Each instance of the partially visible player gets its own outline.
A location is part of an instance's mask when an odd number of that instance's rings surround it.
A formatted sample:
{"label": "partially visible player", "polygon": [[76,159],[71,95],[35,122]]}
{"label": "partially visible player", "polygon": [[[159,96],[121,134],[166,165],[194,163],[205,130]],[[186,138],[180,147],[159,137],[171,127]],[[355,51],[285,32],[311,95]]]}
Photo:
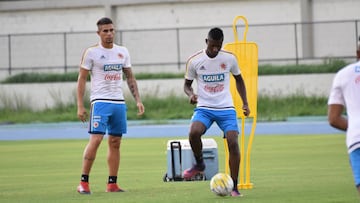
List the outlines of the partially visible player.
{"label": "partially visible player", "polygon": [[[346,66],[339,71],[335,76],[332,86],[328,102],[328,120],[330,125],[338,129],[346,131],[346,142],[355,183],[358,192],[360,195],[360,60],[360,50],[357,50],[357,56],[358,62]],[[347,116],[343,116],[343,111],[346,109]]]}
{"label": "partially visible player", "polygon": [[357,60],[360,60],[360,37],[360,35],[358,40],[359,40],[358,42],[357,51],[356,50],[357,56]]}
{"label": "partially visible player", "polygon": [[[242,109],[244,110],[244,115],[248,116],[250,112],[247,99],[245,84],[243,79],[235,56],[232,54],[221,49],[224,37],[223,32],[220,28],[211,28],[205,41],[207,45],[206,49],[199,51],[189,58],[186,65],[186,69],[184,85],[184,90],[188,97],[191,104],[197,104],[192,119],[189,135],[189,140],[196,162],[193,167],[184,171],[183,178],[190,179],[198,173],[204,171],[206,167],[203,158],[201,137],[212,124],[214,121],[220,127],[226,137],[229,150],[229,163],[231,176],[233,180],[234,185],[231,196],[242,196],[237,188],[240,159],[240,154],[238,140],[239,133],[236,113],[230,91],[230,77],[234,76],[238,93],[239,93],[243,103]],[[192,86],[193,80],[197,80],[197,95],[193,90]]]}
{"label": "partially visible player", "polygon": [[122,135],[127,132],[126,112],[127,110],[122,90],[123,74],[124,72],[129,89],[136,101],[138,109],[138,115],[144,114],[144,107],[140,98],[136,81],[132,72],[130,58],[127,48],[114,44],[114,37],[115,29],[111,19],[105,17],[100,19],[97,23],[98,30],[97,31],[101,41],[97,44],[85,50],[83,55],[81,61],[78,79],[77,96],[77,105],[78,107],[77,114],[80,120],[86,122],[88,115],[83,101],[87,77],[91,73],[91,91],[90,93],[91,107],[89,122],[89,127],[90,139],[84,151],[83,156],[82,171],[81,180],[77,190],[80,194],[90,194],[89,179],[90,171],[95,160],[98,148],[106,132],[108,133],[108,152],[107,159],[109,174],[106,192],[124,192],[117,184],[117,178],[120,160],[120,147]]}

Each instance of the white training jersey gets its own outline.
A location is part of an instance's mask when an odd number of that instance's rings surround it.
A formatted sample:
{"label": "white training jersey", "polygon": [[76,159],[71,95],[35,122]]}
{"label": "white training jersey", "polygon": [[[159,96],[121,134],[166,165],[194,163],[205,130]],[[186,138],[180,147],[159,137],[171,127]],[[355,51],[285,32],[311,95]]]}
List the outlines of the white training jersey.
{"label": "white training jersey", "polygon": [[104,48],[99,42],[97,45],[87,48],[84,52],[81,60],[80,67],[90,71],[91,77],[91,85],[90,100],[92,101],[97,99],[116,100],[124,100],[123,92],[122,88],[123,76],[123,68],[130,68],[131,66],[130,57],[127,48],[114,44],[112,49]]}
{"label": "white training jersey", "polygon": [[201,50],[189,58],[187,62],[186,67],[185,79],[192,80],[197,79],[197,90],[198,100],[197,107],[210,108],[215,109],[234,108],[232,97],[230,91],[230,73],[237,75],[241,74],[240,70],[237,63],[236,57],[231,53],[223,50],[219,51],[218,55],[213,58],[208,57],[205,50]]}
{"label": "white training jersey", "polygon": [[347,114],[348,120],[348,128],[346,134],[346,142],[348,149],[349,153],[360,147],[360,61],[349,65],[340,70],[335,76],[333,82],[328,102],[328,104],[340,104],[345,106]]}

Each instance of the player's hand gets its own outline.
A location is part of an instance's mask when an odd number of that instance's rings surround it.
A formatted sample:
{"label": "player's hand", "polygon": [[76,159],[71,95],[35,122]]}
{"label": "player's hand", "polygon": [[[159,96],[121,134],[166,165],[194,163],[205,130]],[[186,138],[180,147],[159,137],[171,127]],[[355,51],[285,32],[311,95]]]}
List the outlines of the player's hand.
{"label": "player's hand", "polygon": [[143,115],[145,111],[145,108],[143,104],[141,103],[143,102],[137,102],[138,113],[136,114],[139,116]]}
{"label": "player's hand", "polygon": [[250,113],[250,109],[249,109],[248,105],[243,105],[242,109],[245,116],[248,116]]}
{"label": "player's hand", "polygon": [[190,104],[196,104],[197,102],[198,96],[195,94],[194,94],[190,96],[189,99]]}
{"label": "player's hand", "polygon": [[83,107],[79,107],[77,113],[78,118],[83,122],[86,122],[88,117],[88,114],[85,108]]}

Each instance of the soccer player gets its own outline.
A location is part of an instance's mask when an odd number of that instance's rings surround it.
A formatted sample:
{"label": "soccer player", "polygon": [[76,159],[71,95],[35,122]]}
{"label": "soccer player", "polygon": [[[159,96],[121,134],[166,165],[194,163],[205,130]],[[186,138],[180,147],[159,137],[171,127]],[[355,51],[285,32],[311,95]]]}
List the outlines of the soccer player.
{"label": "soccer player", "polygon": [[138,111],[138,115],[142,115],[145,109],[140,98],[136,80],[132,72],[130,58],[127,48],[114,44],[114,37],[115,31],[113,23],[111,19],[105,17],[98,20],[97,25],[98,28],[97,33],[100,39],[99,43],[85,50],[81,60],[77,88],[77,114],[79,119],[84,122],[87,120],[88,116],[83,100],[86,87],[86,81],[89,74],[91,75],[91,89],[90,93],[91,107],[89,119],[89,129],[90,139],[84,151],[83,156],[82,171],[81,180],[77,190],[80,194],[91,194],[89,183],[89,175],[97,153],[98,148],[106,132],[108,132],[108,150],[107,159],[109,175],[106,192],[124,192],[117,184],[117,178],[120,160],[120,147],[122,135],[127,132],[126,107],[122,90],[123,74],[125,74],[126,80],[131,93],[136,100]]}
{"label": "soccer player", "polygon": [[[201,137],[212,124],[214,121],[220,127],[227,139],[229,151],[229,163],[231,175],[234,183],[234,187],[231,196],[242,196],[237,188],[240,159],[240,154],[238,140],[238,129],[236,113],[230,91],[230,78],[232,73],[236,81],[237,90],[240,95],[243,102],[242,110],[245,116],[250,115],[250,111],[248,104],[245,85],[235,56],[232,53],[221,50],[224,37],[223,32],[220,28],[212,28],[209,32],[206,40],[207,48],[196,53],[189,58],[186,64],[186,69],[184,86],[184,90],[188,97],[191,104],[196,104],[192,118],[189,135],[189,140],[196,162],[193,167],[184,171],[183,175],[184,179],[188,180],[192,178],[197,174],[205,171],[205,165],[202,152],[202,144]],[[192,84],[195,78],[197,81],[197,94],[193,91]]]}
{"label": "soccer player", "polygon": [[[346,131],[346,143],[355,184],[359,194],[360,194],[360,46],[357,52],[357,56],[358,62],[348,65],[343,68],[335,75],[331,89],[328,104],[328,118],[329,124],[335,128]],[[347,116],[342,115],[345,108]]]}

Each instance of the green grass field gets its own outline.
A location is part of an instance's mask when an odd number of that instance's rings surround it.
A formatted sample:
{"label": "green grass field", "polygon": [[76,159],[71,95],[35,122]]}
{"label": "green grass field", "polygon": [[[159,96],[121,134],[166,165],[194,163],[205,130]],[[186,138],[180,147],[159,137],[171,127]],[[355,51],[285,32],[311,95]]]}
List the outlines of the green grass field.
{"label": "green grass field", "polygon": [[[118,182],[128,192],[122,193],[104,193],[107,179],[106,153],[107,147],[104,141],[100,147],[96,161],[93,167],[90,179],[93,195],[79,195],[75,190],[80,178],[82,153],[88,140],[60,140],[0,141],[0,202],[129,202],[163,203],[174,202],[207,202],[280,203],[321,203],[326,202],[335,203],[346,203],[359,202],[359,198],[354,186],[345,146],[345,137],[341,135],[291,135],[287,136],[269,135],[256,135],[253,146],[252,155],[251,178],[255,188],[248,190],[240,190],[245,196],[240,198],[224,197],[218,197],[211,193],[209,186],[209,181],[193,182],[163,182],[162,178],[167,170],[167,151],[166,146],[167,140],[177,138],[151,138],[143,139],[123,138],[121,153],[122,156]],[[222,137],[214,137],[218,144],[219,166],[221,172],[224,168],[224,154]]]}

